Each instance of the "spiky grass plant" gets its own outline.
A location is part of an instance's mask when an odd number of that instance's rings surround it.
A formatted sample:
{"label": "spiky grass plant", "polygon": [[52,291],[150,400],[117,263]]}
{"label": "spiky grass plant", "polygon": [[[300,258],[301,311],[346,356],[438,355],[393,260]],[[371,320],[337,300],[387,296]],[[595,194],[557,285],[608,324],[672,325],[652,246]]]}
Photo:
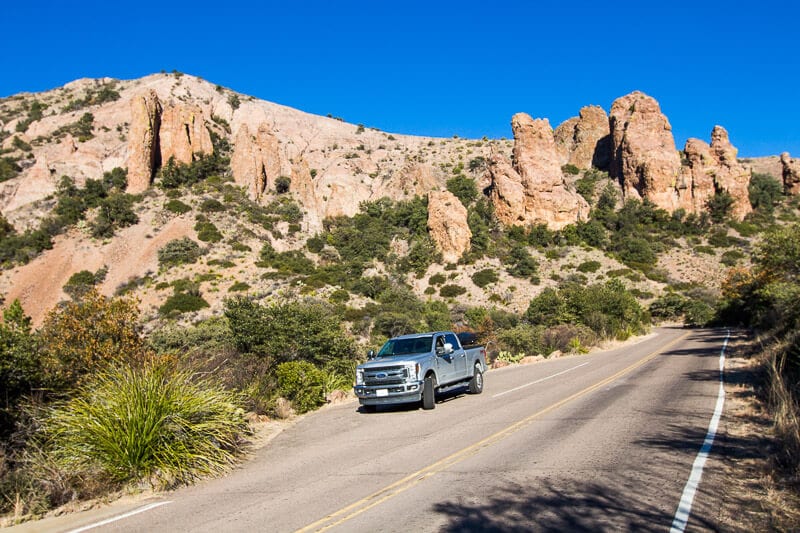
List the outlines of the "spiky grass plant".
{"label": "spiky grass plant", "polygon": [[237,396],[209,382],[192,383],[189,374],[175,371],[168,364],[154,364],[136,368],[109,368],[79,390],[72,399],[51,409],[43,424],[49,447],[57,461],[66,468],[99,471],[119,482],[149,481],[152,486],[167,487],[191,481],[199,477],[223,473],[233,465],[237,453],[241,451],[248,428]]}

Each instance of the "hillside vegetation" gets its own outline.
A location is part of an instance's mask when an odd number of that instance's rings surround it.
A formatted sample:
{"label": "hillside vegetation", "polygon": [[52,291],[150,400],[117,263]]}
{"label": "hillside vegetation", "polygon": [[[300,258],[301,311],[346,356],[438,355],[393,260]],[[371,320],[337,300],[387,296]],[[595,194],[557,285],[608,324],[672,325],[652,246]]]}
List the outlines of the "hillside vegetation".
{"label": "hillside vegetation", "polygon": [[[320,408],[335,391],[350,391],[356,365],[389,337],[418,330],[475,330],[493,362],[512,363],[525,357],[583,353],[607,340],[624,340],[664,321],[692,326],[743,325],[763,333],[770,397],[783,446],[782,465],[797,477],[800,460],[797,411],[800,358],[797,299],[800,294],[800,211],[797,197],[787,196],[775,175],[752,173],[747,199],[754,210],[741,220],[725,190],[716,192],[700,211],[664,210],[647,200],[624,196],[621,184],[604,170],[564,165],[562,178],[589,206],[588,216],[554,230],[548,223],[502,224],[484,181],[489,152],[508,152],[507,141],[405,138],[331,119],[302,118],[315,133],[307,146],[325,146],[307,176],[335,185],[339,164],[351,165],[346,172],[379,192],[337,212],[312,212],[297,174],[279,176],[257,195],[233,179],[230,123],[235,112],[231,90],[202,86],[221,106],[210,128],[213,153],[193,156],[191,162],[165,161],[144,193],[129,194],[129,168],[114,166],[94,178],[65,174],[56,178],[52,193],[0,216],[0,260],[5,311],[0,326],[0,510],[17,520],[71,501],[134,486],[170,487],[227,471],[248,446],[247,412],[279,418]],[[19,133],[39,130],[42,120],[71,121],[29,142],[46,146],[69,134],[87,143],[124,137],[130,130],[92,126],[98,117],[111,116],[128,83],[94,85],[69,98],[52,94],[6,99],[0,107]],[[448,262],[430,231],[428,191],[395,191],[386,184],[408,164],[422,161],[438,169],[433,189],[449,190],[465,209],[470,245],[457,261]],[[0,173],[20,191],[23,174],[34,165],[34,146],[6,135]],[[47,309],[24,309],[23,279],[46,289]],[[65,265],[58,286],[50,287],[44,274],[56,264]],[[174,94],[188,100],[185,86],[172,79]]]}

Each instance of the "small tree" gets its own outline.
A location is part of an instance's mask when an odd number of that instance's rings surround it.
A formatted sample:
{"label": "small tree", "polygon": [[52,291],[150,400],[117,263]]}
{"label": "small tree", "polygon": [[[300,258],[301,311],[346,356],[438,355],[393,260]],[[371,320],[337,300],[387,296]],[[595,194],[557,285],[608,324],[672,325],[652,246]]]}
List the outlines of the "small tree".
{"label": "small tree", "polygon": [[275,187],[276,193],[280,194],[284,194],[289,192],[291,184],[291,179],[286,176],[279,176],[275,181]]}

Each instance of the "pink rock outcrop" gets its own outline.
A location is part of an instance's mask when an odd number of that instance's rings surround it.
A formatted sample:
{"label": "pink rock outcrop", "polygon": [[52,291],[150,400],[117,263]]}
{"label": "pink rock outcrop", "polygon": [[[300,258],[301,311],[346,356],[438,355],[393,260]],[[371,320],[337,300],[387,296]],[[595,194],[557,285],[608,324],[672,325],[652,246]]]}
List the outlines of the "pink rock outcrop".
{"label": "pink rock outcrop", "polygon": [[489,181],[489,192],[498,219],[507,225],[527,225],[543,223],[552,229],[560,229],[567,225],[588,218],[589,207],[585,200],[567,185],[564,179],[551,127],[546,119],[533,119],[525,113],[519,113],[512,118],[512,129],[515,140],[513,151],[514,166],[501,154],[495,150],[490,154],[488,167]]}
{"label": "pink rock outcrop", "polygon": [[431,191],[428,195],[428,230],[432,239],[442,254],[443,260],[448,263],[456,263],[465,252],[469,250],[472,234],[467,221],[467,210],[456,196],[448,191]]}
{"label": "pink rock outcrop", "polygon": [[199,106],[190,104],[178,104],[164,109],[161,119],[161,126],[159,130],[159,139],[161,163],[165,166],[171,157],[177,162],[189,164],[200,154],[213,154],[213,147],[209,131],[205,124],[205,120],[202,110]]}
{"label": "pink rock outcrop", "polygon": [[800,161],[791,158],[789,152],[783,152],[780,157],[783,171],[782,174],[785,195],[796,195],[800,194]]}
{"label": "pink rock outcrop", "polygon": [[681,161],[675,146],[670,124],[654,98],[637,91],[614,100],[610,114],[610,128],[613,146],[610,170],[612,176],[620,180],[625,197],[646,198],[658,206],[671,212],[679,207],[678,182],[681,170]]}
{"label": "pink rock outcrop", "polygon": [[584,169],[594,167],[601,169],[607,169],[611,158],[611,142],[609,120],[605,111],[600,106],[587,106],[580,109],[579,117],[570,118],[557,127],[554,132],[555,141],[561,160],[561,164],[571,164]]}
{"label": "pink rock outcrop", "polygon": [[152,91],[132,97],[130,104],[131,112],[130,129],[128,137],[128,159],[127,163],[128,175],[128,183],[127,190],[131,193],[141,193],[150,187],[156,168],[157,160],[159,153],[159,132],[162,108],[156,93]]}
{"label": "pink rock outcrop", "polygon": [[255,136],[251,134],[246,124],[242,124],[235,137],[233,153],[231,159],[231,170],[235,183],[244,186],[248,191],[251,198],[256,199],[265,192],[280,174],[281,168],[279,145],[278,139],[272,134],[269,127],[265,124],[260,125]]}
{"label": "pink rock outcrop", "polygon": [[730,213],[731,217],[740,220],[752,211],[748,189],[750,178],[750,170],[739,162],[736,157],[737,151],[730,143],[727,131],[722,126],[715,126],[712,132],[710,145],[701,140],[692,138],[688,139],[684,149],[686,164],[682,169],[681,176],[678,183],[679,206],[690,212],[698,213],[706,210],[706,203],[719,191],[726,191],[734,200]]}

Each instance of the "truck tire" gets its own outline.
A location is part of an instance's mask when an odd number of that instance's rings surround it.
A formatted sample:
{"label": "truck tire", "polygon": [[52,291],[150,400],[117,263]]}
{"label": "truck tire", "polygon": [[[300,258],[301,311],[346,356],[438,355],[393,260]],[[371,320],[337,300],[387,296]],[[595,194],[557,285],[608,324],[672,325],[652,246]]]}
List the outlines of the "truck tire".
{"label": "truck tire", "polygon": [[478,394],[482,393],[483,389],[483,373],[480,364],[476,363],[473,376],[469,383],[469,387],[468,389],[470,394]]}
{"label": "truck tire", "polygon": [[424,380],[423,390],[422,395],[422,405],[423,409],[430,410],[435,408],[435,387],[434,380],[433,376],[427,376]]}

